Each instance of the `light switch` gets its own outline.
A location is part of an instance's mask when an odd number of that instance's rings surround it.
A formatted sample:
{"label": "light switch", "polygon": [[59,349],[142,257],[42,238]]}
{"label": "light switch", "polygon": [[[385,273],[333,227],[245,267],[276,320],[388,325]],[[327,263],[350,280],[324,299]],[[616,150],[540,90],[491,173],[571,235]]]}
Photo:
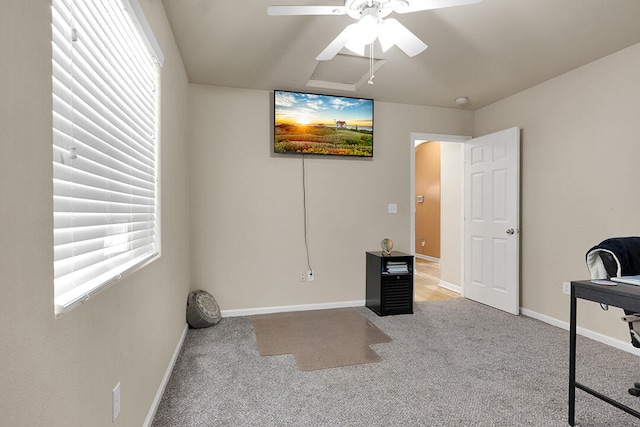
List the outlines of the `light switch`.
{"label": "light switch", "polygon": [[397,213],[397,204],[393,203],[389,203],[388,206],[388,213],[393,214]]}

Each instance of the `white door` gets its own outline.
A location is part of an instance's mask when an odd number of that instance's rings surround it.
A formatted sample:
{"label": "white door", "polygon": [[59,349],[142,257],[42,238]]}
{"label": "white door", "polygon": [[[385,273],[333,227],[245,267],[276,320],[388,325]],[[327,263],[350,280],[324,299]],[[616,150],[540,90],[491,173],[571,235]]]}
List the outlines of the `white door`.
{"label": "white door", "polygon": [[519,190],[520,132],[519,128],[513,128],[473,139],[465,144],[465,200],[464,239],[465,253],[464,296],[468,298],[513,314],[519,314]]}

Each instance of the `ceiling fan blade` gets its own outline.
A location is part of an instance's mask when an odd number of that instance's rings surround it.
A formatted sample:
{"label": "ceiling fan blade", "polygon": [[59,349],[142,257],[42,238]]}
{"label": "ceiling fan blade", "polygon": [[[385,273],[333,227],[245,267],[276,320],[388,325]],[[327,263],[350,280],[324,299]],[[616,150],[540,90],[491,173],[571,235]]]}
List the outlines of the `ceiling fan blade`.
{"label": "ceiling fan blade", "polygon": [[412,57],[424,51],[428,46],[414,34],[403,25],[395,19],[389,18],[384,21],[380,26],[378,35],[383,51],[388,50],[391,46],[396,45],[409,56]]}
{"label": "ceiling fan blade", "polygon": [[266,13],[271,16],[309,15],[343,15],[347,13],[345,6],[299,6],[293,5],[279,6],[275,6],[269,6]]}
{"label": "ceiling fan blade", "polygon": [[398,2],[398,7],[394,8],[396,12],[401,14],[414,12],[428,10],[457,6],[479,3],[482,0],[406,0],[406,2]]}
{"label": "ceiling fan blade", "polygon": [[396,32],[394,29],[394,21],[397,22],[394,18],[389,18],[378,24],[378,39],[380,43],[382,51],[385,52],[395,44],[397,37]]}
{"label": "ceiling fan blade", "polygon": [[350,41],[355,30],[356,23],[348,25],[315,59],[319,61],[329,60],[333,59],[338,52],[344,47],[346,43]]}
{"label": "ceiling fan blade", "polygon": [[366,45],[364,44],[351,42],[347,42],[344,47],[356,54],[364,57]]}

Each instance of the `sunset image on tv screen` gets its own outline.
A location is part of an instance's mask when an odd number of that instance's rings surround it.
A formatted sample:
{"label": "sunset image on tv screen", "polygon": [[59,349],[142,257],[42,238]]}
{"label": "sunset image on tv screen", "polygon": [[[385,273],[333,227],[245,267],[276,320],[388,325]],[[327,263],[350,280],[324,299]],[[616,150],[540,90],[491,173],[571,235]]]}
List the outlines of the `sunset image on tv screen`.
{"label": "sunset image on tv screen", "polygon": [[373,100],[357,98],[284,91],[275,90],[274,95],[275,130],[274,135],[274,152],[279,153],[290,153],[371,157],[373,153]]}

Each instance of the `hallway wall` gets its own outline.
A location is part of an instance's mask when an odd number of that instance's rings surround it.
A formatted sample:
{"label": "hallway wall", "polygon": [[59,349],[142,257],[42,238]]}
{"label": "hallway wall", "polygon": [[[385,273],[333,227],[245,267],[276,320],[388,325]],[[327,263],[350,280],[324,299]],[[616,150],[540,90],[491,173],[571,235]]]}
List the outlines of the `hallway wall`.
{"label": "hallway wall", "polygon": [[[416,208],[415,217],[415,243],[416,253],[435,259],[440,259],[441,233],[441,154],[440,142],[434,141],[426,141],[415,147],[415,204]],[[422,196],[422,202],[418,201],[418,196]]]}

